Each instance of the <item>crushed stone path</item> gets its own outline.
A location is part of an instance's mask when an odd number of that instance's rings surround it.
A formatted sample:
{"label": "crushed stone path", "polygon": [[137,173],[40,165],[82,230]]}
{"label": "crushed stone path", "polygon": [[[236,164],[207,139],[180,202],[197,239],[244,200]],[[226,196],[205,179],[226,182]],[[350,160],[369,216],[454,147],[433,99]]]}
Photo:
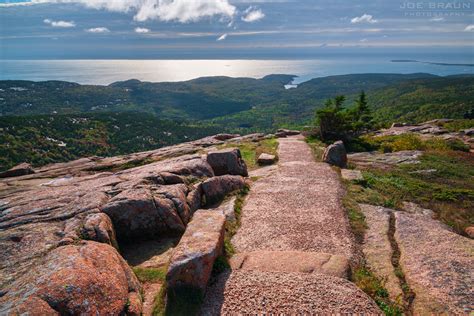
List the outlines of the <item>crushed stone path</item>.
{"label": "crushed stone path", "polygon": [[[229,273],[223,273],[210,285],[201,311],[202,315],[273,313],[293,314],[310,313],[352,313],[377,314],[381,313],[374,301],[347,279],[335,276],[333,272],[335,268],[325,269],[326,261],[320,262],[326,253],[328,259],[341,261],[333,263],[335,267],[341,267],[357,258],[355,242],[341,201],[344,191],[337,174],[328,164],[315,162],[311,150],[301,136],[279,139],[279,163],[277,168],[254,183],[242,211],[241,226],[232,241],[238,256],[253,258],[246,264],[245,259]],[[308,260],[313,262],[297,263],[293,272],[286,253],[296,252],[295,260]],[[286,260],[280,264],[272,261],[279,260]],[[315,267],[303,270],[302,266]],[[260,251],[262,255],[254,255]]]}

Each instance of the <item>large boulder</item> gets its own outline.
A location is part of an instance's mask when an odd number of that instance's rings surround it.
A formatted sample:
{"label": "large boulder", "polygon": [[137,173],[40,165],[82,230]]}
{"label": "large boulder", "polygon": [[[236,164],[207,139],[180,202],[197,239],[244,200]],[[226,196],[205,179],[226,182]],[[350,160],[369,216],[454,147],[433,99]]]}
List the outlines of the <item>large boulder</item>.
{"label": "large boulder", "polygon": [[15,177],[32,174],[36,173],[35,172],[29,163],[22,163],[6,171],[2,172],[0,172],[0,178]]}
{"label": "large boulder", "polygon": [[347,165],[347,155],[346,150],[342,141],[338,141],[333,144],[327,147],[324,152],[323,155],[323,161],[332,165],[333,165],[337,166],[341,168],[345,168]]}
{"label": "large boulder", "polygon": [[235,191],[243,189],[245,185],[245,181],[243,177],[239,176],[235,176],[225,175],[211,178],[203,182],[202,185],[203,194],[205,198],[207,205],[211,205],[220,201],[228,194]]}
{"label": "large boulder", "polygon": [[6,294],[0,298],[0,315],[24,314],[37,315],[110,315],[129,314],[128,310],[141,311],[141,302],[137,295],[140,291],[140,284],[127,264],[115,249],[109,245],[90,241],[84,241],[79,244],[59,247],[51,251],[43,260],[43,264],[33,268],[6,288]]}
{"label": "large boulder", "polygon": [[126,241],[133,239],[146,239],[172,235],[179,235],[183,233],[185,229],[185,224],[180,216],[173,200],[155,193],[147,187],[130,190],[125,190],[113,198],[106,205],[102,207],[102,211],[108,215],[112,220],[119,239]]}
{"label": "large boulder", "polygon": [[243,159],[242,158],[240,150],[235,148],[231,148],[229,149],[224,149],[222,150],[209,152],[207,156],[207,162],[212,168],[216,176],[227,175],[240,175],[245,177],[248,176],[247,167]]}
{"label": "large boulder", "polygon": [[194,215],[179,243],[174,250],[170,260],[170,264],[166,278],[168,295],[168,309],[173,310],[177,304],[181,304],[180,299],[193,297],[199,299],[203,297],[211,274],[214,262],[218,256],[222,254],[225,228],[225,215],[221,212],[217,212],[214,210],[198,210]]}

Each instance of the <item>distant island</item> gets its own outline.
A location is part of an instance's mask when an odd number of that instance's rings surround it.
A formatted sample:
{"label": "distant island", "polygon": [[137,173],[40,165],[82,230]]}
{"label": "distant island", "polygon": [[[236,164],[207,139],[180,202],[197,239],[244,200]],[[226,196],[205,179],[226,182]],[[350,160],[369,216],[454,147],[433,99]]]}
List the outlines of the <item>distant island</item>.
{"label": "distant island", "polygon": [[450,66],[462,66],[473,67],[474,65],[474,64],[467,64],[449,63],[432,62],[428,62],[415,60],[406,59],[408,60],[402,59],[394,59],[396,60],[391,60],[391,62],[398,63],[421,63],[433,65]]}

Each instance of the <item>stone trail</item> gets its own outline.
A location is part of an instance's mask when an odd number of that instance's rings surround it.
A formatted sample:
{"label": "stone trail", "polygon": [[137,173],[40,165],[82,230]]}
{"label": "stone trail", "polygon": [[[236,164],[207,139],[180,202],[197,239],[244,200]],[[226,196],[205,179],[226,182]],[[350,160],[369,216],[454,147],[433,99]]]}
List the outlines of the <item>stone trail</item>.
{"label": "stone trail", "polygon": [[279,139],[279,166],[253,185],[242,212],[241,226],[232,241],[237,251],[232,261],[232,272],[221,274],[218,279],[210,285],[201,311],[202,315],[261,313],[282,313],[289,314],[312,313],[356,313],[377,314],[381,313],[374,301],[347,279],[349,263],[357,260],[355,244],[341,201],[344,192],[337,174],[328,164],[315,162],[311,150],[301,136]]}

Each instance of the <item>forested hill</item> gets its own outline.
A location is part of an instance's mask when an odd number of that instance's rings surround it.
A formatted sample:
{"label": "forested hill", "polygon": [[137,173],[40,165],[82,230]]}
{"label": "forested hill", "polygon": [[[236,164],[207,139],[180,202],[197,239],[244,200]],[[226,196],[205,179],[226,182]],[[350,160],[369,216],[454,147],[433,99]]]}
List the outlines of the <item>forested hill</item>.
{"label": "forested hill", "polygon": [[154,149],[221,132],[237,132],[243,134],[254,132],[271,132],[280,127],[300,127],[313,124],[315,109],[324,106],[325,99],[340,95],[347,95],[346,106],[352,105],[355,95],[365,89],[375,120],[380,124],[389,124],[395,121],[419,122],[437,118],[472,118],[474,111],[474,76],[464,75],[441,77],[425,74],[397,75],[392,74],[363,74],[317,78],[301,84],[295,89],[285,89],[284,85],[295,77],[290,75],[271,75],[260,79],[217,77],[201,78],[184,82],[168,83],[152,83],[135,80],[114,83],[108,86],[81,85],[74,83],[55,81],[42,82],[20,81],[0,81],[0,171],[24,161],[39,165],[93,155],[109,156]]}
{"label": "forested hill", "polygon": [[[261,79],[218,77],[208,77],[182,82],[151,83],[132,80],[114,83],[108,86],[86,85],[56,81],[39,82],[23,81],[0,81],[0,115],[66,114],[77,113],[120,112],[130,111],[151,113],[159,118],[187,120],[207,120],[216,118],[229,122],[233,126],[251,126],[256,128],[269,127],[267,122],[261,127],[257,122],[263,118],[276,122],[287,119],[288,124],[304,124],[316,107],[321,107],[325,99],[342,94],[349,97],[364,89],[368,94],[369,101],[374,108],[382,114],[376,116],[381,119],[404,118],[407,113],[428,107],[422,112],[427,115],[445,113],[448,106],[452,111],[446,114],[455,117],[461,117],[473,105],[474,76],[455,76],[441,77],[421,73],[407,75],[395,74],[366,74],[333,76],[313,79],[301,84],[295,89],[285,89],[284,85],[294,79],[293,75],[271,75]],[[407,115],[406,119],[419,119],[418,115]],[[243,119],[250,115],[254,120]]]}

